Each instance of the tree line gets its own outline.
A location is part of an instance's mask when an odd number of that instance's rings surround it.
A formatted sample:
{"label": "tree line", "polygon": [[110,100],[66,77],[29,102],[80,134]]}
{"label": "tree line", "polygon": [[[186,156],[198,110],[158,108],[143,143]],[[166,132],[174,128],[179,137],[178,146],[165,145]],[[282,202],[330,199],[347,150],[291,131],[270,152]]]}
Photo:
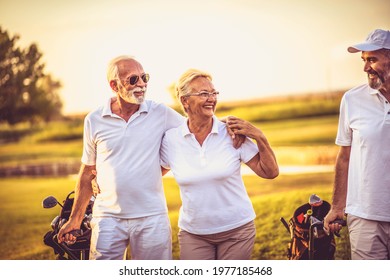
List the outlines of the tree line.
{"label": "tree line", "polygon": [[62,116],[62,110],[63,104],[58,91],[62,88],[61,82],[45,72],[45,64],[41,62],[42,54],[35,43],[32,44],[26,48],[22,48],[16,45],[20,35],[11,35],[0,26],[0,123],[6,123],[13,125],[22,122],[29,122],[32,124],[42,121],[48,122]]}

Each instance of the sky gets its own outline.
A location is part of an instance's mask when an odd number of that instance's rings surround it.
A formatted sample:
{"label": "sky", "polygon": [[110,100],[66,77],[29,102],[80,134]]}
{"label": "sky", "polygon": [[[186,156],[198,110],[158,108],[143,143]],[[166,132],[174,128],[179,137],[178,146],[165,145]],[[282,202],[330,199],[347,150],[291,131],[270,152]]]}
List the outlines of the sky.
{"label": "sky", "polygon": [[212,73],[215,88],[220,91],[220,101],[230,101],[300,93],[308,93],[347,89],[367,81],[359,54],[351,54],[346,51],[348,46],[363,41],[371,31],[377,28],[390,29],[390,0],[226,0],[112,0],[108,1],[94,0],[0,0],[0,26],[12,35],[20,35],[18,45],[24,48],[35,42],[43,54],[46,72],[62,82],[63,86],[60,92],[66,114],[85,113],[101,105],[113,94],[106,79],[106,66],[111,59],[122,54],[133,55],[142,63],[144,70],[151,75],[146,98],[172,105],[173,101],[167,89],[187,68],[196,68]]}

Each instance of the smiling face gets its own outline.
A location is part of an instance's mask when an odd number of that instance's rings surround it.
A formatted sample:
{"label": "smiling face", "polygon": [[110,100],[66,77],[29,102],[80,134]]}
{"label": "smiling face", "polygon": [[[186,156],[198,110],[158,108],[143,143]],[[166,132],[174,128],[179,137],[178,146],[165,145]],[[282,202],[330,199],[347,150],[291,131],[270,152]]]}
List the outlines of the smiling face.
{"label": "smiling face", "polygon": [[[116,84],[117,86],[117,93],[120,98],[129,103],[141,104],[144,100],[147,87],[147,83],[141,78],[145,74],[141,65],[137,61],[133,60],[123,60],[117,64],[119,77]],[[130,77],[138,76],[138,80],[132,85],[130,81]]]}
{"label": "smiling face", "polygon": [[[217,102],[217,98],[212,96],[206,97],[193,95],[191,96],[183,96],[183,105],[189,118],[212,118],[216,109]],[[205,77],[198,77],[191,81],[189,85],[189,90],[187,94],[194,94],[202,92],[206,92],[210,93],[215,92],[214,86],[210,80]]]}
{"label": "smiling face", "polygon": [[371,88],[379,90],[385,90],[390,88],[390,58],[388,53],[384,50],[380,50],[378,51],[366,52],[362,52],[362,59],[364,63],[364,71],[367,73],[368,83]]}

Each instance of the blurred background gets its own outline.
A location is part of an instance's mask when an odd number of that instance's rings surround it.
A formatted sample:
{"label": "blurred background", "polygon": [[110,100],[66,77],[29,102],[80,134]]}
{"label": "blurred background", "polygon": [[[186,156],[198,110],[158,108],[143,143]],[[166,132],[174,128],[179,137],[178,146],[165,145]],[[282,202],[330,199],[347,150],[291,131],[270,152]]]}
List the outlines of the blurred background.
{"label": "blurred background", "polygon": [[170,104],[172,100],[166,89],[189,67],[199,68],[212,73],[221,93],[221,101],[257,98],[263,96],[344,89],[365,81],[359,56],[346,53],[346,47],[365,38],[369,32],[376,28],[389,28],[390,22],[389,17],[390,3],[386,0],[317,0],[277,0],[273,1],[257,0],[217,0],[209,1],[153,0],[137,1],[129,0],[95,1],[90,0],[78,1],[17,0],[13,1],[0,0],[0,16],[2,29],[8,31],[10,35],[20,35],[17,44],[24,48],[35,42],[39,48],[46,73],[51,73],[55,79],[61,81],[61,95],[64,113],[83,113],[100,105],[110,93],[105,74],[108,61],[117,55],[128,54],[137,56],[151,76],[148,93],[150,98]]}

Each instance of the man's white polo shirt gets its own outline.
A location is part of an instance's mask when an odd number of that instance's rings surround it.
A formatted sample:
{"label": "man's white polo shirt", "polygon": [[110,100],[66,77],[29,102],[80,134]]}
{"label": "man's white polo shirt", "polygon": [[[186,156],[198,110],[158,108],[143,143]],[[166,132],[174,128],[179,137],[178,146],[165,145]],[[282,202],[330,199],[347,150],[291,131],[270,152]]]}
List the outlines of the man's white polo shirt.
{"label": "man's white polo shirt", "polygon": [[347,199],[346,212],[359,217],[367,219],[390,222],[390,103],[376,90],[372,89],[367,85],[362,85],[350,90],[343,96],[340,108],[340,115],[338,132],[336,140],[336,144],[342,146],[351,146],[350,167],[349,165]]}
{"label": "man's white polo shirt", "polygon": [[201,146],[190,131],[186,123],[177,128],[167,131],[161,146],[161,159],[163,167],[170,168],[180,188],[182,206],[180,210],[179,223],[180,228],[194,234],[209,234],[227,231],[243,225],[255,219],[255,214],[241,177],[241,162],[247,162],[258,153],[257,145],[248,138],[238,150],[233,147],[232,140],[227,132],[226,125],[219,121],[214,115],[212,131]]}
{"label": "man's white polo shirt", "polygon": [[111,99],[105,105],[87,115],[85,119],[84,130],[84,144],[82,162],[87,165],[96,165],[97,171],[97,179],[101,192],[95,200],[93,212],[94,216],[111,216],[121,218],[135,218],[159,214],[167,212],[166,202],[162,185],[162,180],[159,153],[162,138],[166,130],[180,125],[184,119],[181,115],[165,105],[148,100],[144,101],[137,112],[127,122],[111,112]]}

